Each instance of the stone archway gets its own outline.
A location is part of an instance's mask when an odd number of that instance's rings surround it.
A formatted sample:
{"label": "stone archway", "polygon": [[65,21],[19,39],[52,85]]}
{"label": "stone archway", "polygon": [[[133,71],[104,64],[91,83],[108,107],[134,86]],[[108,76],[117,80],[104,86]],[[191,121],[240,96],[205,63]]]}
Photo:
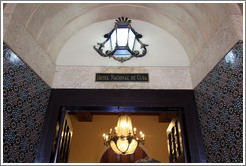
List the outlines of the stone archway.
{"label": "stone archway", "polygon": [[111,147],[106,150],[103,154],[101,158],[100,163],[133,163],[140,159],[142,159],[146,157],[148,157],[148,156],[144,150],[139,146],[138,146],[136,150],[133,154],[129,155],[121,155],[117,154],[113,151]]}

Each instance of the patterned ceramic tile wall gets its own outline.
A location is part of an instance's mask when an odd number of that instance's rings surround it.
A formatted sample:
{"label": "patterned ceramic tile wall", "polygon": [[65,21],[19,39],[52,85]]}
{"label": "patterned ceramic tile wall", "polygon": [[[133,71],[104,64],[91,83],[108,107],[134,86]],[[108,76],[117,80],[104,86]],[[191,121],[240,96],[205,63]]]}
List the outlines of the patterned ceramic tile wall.
{"label": "patterned ceramic tile wall", "polygon": [[3,47],[3,130],[3,162],[13,163],[18,162],[34,162],[36,156],[36,152],[39,142],[40,134],[44,120],[45,115],[50,93],[50,87],[39,77],[4,44]]}
{"label": "patterned ceramic tile wall", "polygon": [[195,95],[198,112],[203,138],[204,145],[206,150],[207,162],[217,162],[221,163],[228,162],[243,162],[243,42],[239,41],[232,49],[217,65],[204,79],[195,89]]}

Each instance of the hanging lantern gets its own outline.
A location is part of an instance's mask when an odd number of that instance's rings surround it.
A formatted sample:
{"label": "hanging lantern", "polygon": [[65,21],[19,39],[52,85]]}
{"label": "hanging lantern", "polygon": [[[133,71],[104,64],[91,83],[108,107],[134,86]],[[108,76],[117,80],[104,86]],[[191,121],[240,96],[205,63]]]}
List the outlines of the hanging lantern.
{"label": "hanging lantern", "polygon": [[116,60],[122,62],[124,62],[134,57],[138,58],[139,57],[144,57],[147,52],[146,46],[148,46],[147,44],[143,44],[140,40],[141,37],[142,39],[142,35],[138,33],[133,29],[131,25],[131,20],[128,19],[128,18],[120,17],[116,20],[115,25],[113,30],[103,36],[107,39],[102,43],[97,43],[97,46],[94,46],[94,48],[101,56],[106,57],[112,57]]}

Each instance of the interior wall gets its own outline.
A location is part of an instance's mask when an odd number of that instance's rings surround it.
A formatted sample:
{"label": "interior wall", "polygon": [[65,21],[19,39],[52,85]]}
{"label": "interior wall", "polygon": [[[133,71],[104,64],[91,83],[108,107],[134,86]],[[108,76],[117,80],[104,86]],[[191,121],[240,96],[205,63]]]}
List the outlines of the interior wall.
{"label": "interior wall", "polygon": [[243,162],[243,42],[239,41],[232,49],[215,67],[203,80],[195,89],[195,98],[200,122],[206,154],[207,162],[237,162]]}
{"label": "interior wall", "polygon": [[46,112],[51,89],[38,75],[21,60],[18,57],[7,45],[3,44],[3,163],[27,163],[34,162],[36,157],[36,153],[39,143],[40,137],[40,133],[43,126],[45,114]]}
{"label": "interior wall", "polygon": [[[101,158],[103,154],[108,148],[103,143],[103,133],[108,134],[109,130],[117,125],[117,115],[93,115],[93,122],[78,122],[76,115],[70,116],[73,128],[73,135],[68,162],[75,163],[99,163]],[[169,162],[167,145],[166,130],[169,124],[167,123],[158,123],[158,116],[135,116],[131,115],[133,126],[137,128],[137,132],[142,131],[144,132],[146,140],[144,146],[140,145],[145,151],[149,157],[156,159],[164,163]]]}
{"label": "interior wall", "polygon": [[238,40],[243,40],[244,37],[243,32],[243,17],[240,13],[240,15],[231,15],[227,18],[224,21],[221,26],[218,27],[218,29],[212,36],[203,48],[199,53],[196,59],[190,66],[190,73],[192,81],[193,87],[192,85],[192,89],[195,89],[198,85],[218,63],[230,50]]}
{"label": "interior wall", "polygon": [[32,36],[25,28],[25,26],[20,23],[19,23],[17,19],[13,17],[11,19],[11,17],[7,19],[7,24],[8,28],[4,30],[4,41],[9,47],[13,49],[24,62],[30,66],[35,73],[37,73],[42,80],[51,87],[52,87],[52,83],[54,78],[55,72],[55,65],[51,60],[48,55]]}

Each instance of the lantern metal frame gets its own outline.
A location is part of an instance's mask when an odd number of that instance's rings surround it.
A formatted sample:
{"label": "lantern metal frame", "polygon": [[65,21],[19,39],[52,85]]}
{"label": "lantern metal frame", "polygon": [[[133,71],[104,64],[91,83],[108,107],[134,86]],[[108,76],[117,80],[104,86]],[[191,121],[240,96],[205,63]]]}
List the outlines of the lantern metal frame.
{"label": "lantern metal frame", "polygon": [[[105,38],[107,39],[102,43],[97,43],[97,46],[94,46],[94,48],[98,53],[100,55],[103,57],[107,57],[111,58],[112,57],[116,60],[122,63],[134,57],[138,58],[141,57],[145,56],[147,52],[147,50],[146,48],[148,45],[141,42],[140,38],[142,38],[142,35],[138,33],[132,28],[131,24],[131,20],[126,17],[119,17],[119,18],[114,21],[116,21],[113,29],[108,33],[104,35],[104,39]],[[119,46],[118,43],[117,35],[116,34],[116,39],[115,48],[112,48],[112,42],[111,45],[111,50],[104,50],[105,46],[105,44],[111,40],[111,36],[114,31],[121,28],[128,28],[127,44],[124,46]],[[115,55],[116,51],[118,51],[119,50],[124,50],[128,51],[130,56],[128,57],[119,57]],[[129,37],[130,29],[135,36],[133,47],[131,50],[129,47]],[[137,42],[141,45],[140,49],[142,50],[136,50],[134,47],[136,43]],[[126,54],[121,54],[124,55]],[[98,45],[98,49],[97,47]]]}

